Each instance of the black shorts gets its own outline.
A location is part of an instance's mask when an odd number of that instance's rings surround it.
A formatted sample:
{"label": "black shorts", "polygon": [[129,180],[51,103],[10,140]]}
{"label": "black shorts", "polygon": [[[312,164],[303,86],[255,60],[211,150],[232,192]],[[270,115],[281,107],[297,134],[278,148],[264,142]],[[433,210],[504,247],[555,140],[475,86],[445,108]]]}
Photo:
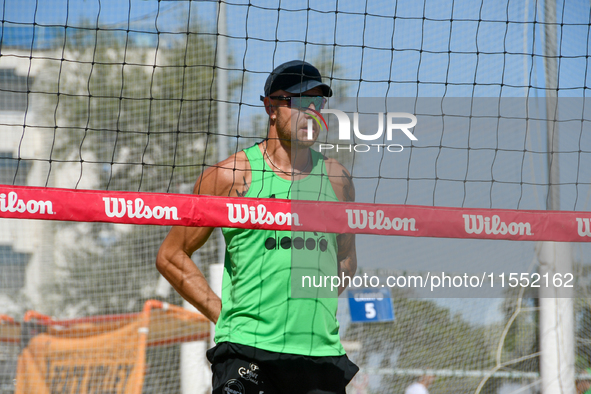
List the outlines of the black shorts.
{"label": "black shorts", "polygon": [[224,342],[207,351],[207,358],[212,363],[213,381],[212,389],[214,394],[345,394],[345,387],[357,372],[359,368],[345,356],[313,357],[271,352],[248,346]]}

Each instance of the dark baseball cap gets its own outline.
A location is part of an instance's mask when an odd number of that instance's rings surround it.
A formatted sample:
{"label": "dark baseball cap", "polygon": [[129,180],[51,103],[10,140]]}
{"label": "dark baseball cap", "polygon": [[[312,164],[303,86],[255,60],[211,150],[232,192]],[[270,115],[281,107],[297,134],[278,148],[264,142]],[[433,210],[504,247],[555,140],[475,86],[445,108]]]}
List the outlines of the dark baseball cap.
{"label": "dark baseball cap", "polygon": [[[316,87],[321,87],[324,96],[328,97],[332,96],[332,89],[326,84],[322,83],[321,75],[317,68],[306,62],[297,60],[293,60],[282,64],[273,70],[266,81],[264,89],[265,96],[270,96],[274,91],[283,90],[295,94],[302,93]],[[265,97],[261,96],[261,100]]]}

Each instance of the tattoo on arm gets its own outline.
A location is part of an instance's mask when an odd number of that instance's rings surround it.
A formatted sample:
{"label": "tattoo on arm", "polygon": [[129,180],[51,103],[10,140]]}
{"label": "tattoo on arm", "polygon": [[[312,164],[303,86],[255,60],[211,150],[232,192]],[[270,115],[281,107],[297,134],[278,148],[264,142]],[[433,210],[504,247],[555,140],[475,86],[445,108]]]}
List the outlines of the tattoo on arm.
{"label": "tattoo on arm", "polygon": [[238,197],[244,197],[248,191],[249,190],[249,186],[246,181],[245,177],[243,175],[243,179],[244,185],[243,190],[242,192],[237,189],[236,188],[236,193]]}
{"label": "tattoo on arm", "polygon": [[356,261],[355,234],[341,234],[337,236],[337,244],[338,248],[337,255],[337,259],[339,262],[339,269],[343,271],[346,275],[354,275],[356,270]]}
{"label": "tattoo on arm", "polygon": [[354,201],[355,197],[355,191],[354,186],[352,180],[352,176],[349,174],[344,170],[342,172],[345,179],[344,185],[343,188],[343,195],[345,199],[345,201]]}

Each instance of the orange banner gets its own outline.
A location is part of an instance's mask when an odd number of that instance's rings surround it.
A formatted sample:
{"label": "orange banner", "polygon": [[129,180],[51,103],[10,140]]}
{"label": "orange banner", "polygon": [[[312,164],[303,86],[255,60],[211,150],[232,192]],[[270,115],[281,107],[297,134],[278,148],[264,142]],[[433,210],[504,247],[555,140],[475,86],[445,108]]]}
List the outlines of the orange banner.
{"label": "orange banner", "polygon": [[32,339],[19,357],[17,375],[16,394],[33,394],[74,393],[85,394],[102,393],[141,394],[145,367],[145,352],[147,328],[142,327],[145,323],[144,319],[140,319],[116,330],[101,334],[74,338],[47,334],[40,334]]}

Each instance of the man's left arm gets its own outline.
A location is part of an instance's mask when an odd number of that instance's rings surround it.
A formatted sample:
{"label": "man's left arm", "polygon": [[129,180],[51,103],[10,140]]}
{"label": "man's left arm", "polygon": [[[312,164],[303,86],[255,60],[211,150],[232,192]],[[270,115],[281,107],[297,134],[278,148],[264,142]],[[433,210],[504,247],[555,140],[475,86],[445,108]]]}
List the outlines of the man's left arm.
{"label": "man's left arm", "polygon": [[[335,160],[327,159],[327,169],[332,186],[339,201],[347,202],[351,202],[355,201],[355,189],[353,184],[352,177],[348,171],[339,163]],[[337,236],[337,244],[338,250],[337,254],[338,266],[338,277],[345,276],[352,279],[355,274],[357,267],[357,261],[355,243],[355,234],[341,234]],[[339,295],[347,288],[341,285],[338,291]]]}
{"label": "man's left arm", "polygon": [[[341,234],[337,236],[338,255],[337,253],[338,265],[338,275],[340,279],[343,276],[348,277],[352,279],[355,274],[357,267],[357,262],[355,246],[355,234]],[[338,292],[339,296],[346,288],[343,283],[339,288]]]}

